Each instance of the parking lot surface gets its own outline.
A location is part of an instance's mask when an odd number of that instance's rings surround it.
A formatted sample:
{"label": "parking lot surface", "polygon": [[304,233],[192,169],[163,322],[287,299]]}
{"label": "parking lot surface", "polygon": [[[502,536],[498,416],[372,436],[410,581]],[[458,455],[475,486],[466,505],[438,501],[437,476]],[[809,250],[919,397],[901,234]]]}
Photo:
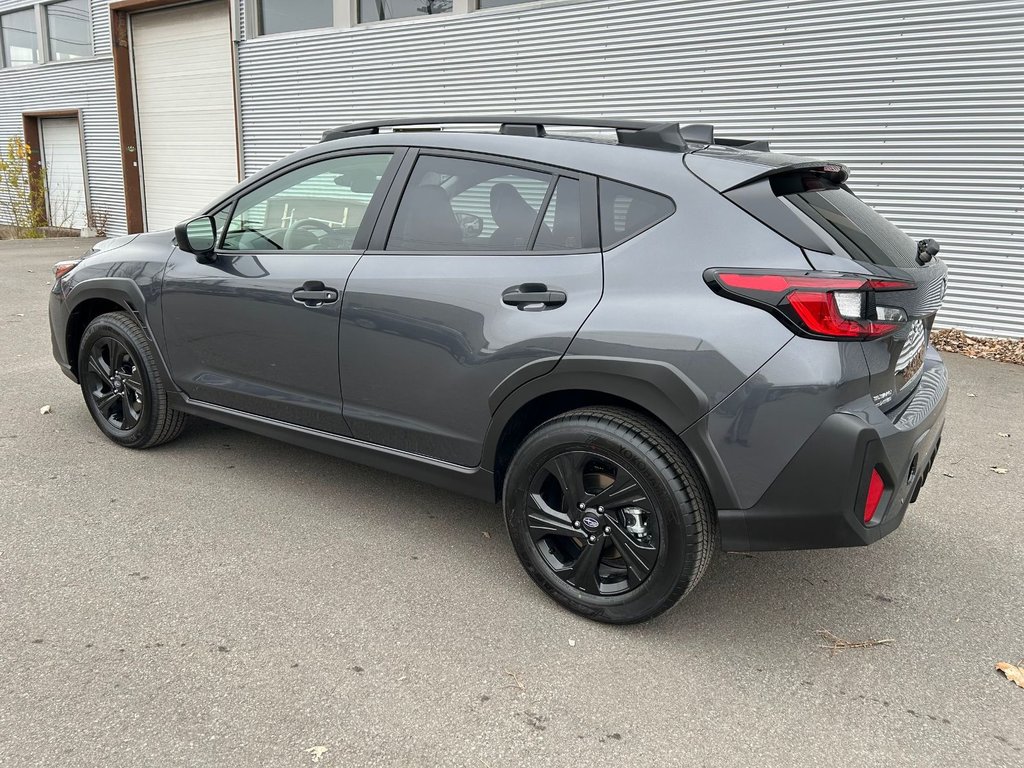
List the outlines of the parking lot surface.
{"label": "parking lot surface", "polygon": [[[899,530],[870,549],[720,555],[696,591],[673,611],[644,626],[618,628],[593,624],[557,608],[523,573],[507,541],[499,508],[438,489],[199,420],[180,440],[152,451],[131,452],[106,441],[92,423],[77,390],[52,361],[46,307],[51,263],[84,251],[82,241],[0,242],[0,766],[158,766],[587,766],[1024,766],[1024,692],[995,672],[994,664],[1024,658],[1024,557],[1021,500],[1024,495],[1024,367],[946,356],[953,381],[942,448],[926,487]],[[893,643],[835,653],[823,648],[819,629],[851,641],[888,639]]]}

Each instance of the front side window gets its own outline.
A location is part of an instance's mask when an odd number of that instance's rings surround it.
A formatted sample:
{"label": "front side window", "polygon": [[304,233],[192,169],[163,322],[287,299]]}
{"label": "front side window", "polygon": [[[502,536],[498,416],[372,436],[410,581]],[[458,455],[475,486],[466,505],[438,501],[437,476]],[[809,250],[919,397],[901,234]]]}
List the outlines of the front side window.
{"label": "front side window", "polygon": [[259,0],[260,26],[261,34],[271,34],[309,29],[332,27],[334,23],[333,8],[334,0],[303,0],[299,3],[292,0]]}
{"label": "front side window", "polygon": [[88,0],[66,0],[45,6],[47,26],[49,57],[51,61],[67,61],[91,56],[91,32]]}
{"label": "front side window", "polygon": [[552,179],[549,174],[514,168],[494,163],[445,157],[425,156],[418,160],[400,203],[387,246],[388,250],[417,251],[524,251],[529,250]]}
{"label": "front side window", "polygon": [[448,13],[452,11],[452,0],[359,0],[359,22],[365,22],[435,14]]}
{"label": "front side window", "polygon": [[352,249],[359,227],[392,157],[389,153],[337,157],[307,165],[278,177],[240,198],[224,235],[221,248],[227,251],[343,251]]}
{"label": "front side window", "polygon": [[671,199],[659,194],[633,186],[602,179],[600,183],[600,211],[602,247],[607,250],[616,246],[645,231],[674,213],[675,207]]}
{"label": "front side window", "polygon": [[37,35],[35,9],[29,9],[0,15],[0,36],[3,48],[3,65],[9,67],[18,67],[39,63],[38,39]]}

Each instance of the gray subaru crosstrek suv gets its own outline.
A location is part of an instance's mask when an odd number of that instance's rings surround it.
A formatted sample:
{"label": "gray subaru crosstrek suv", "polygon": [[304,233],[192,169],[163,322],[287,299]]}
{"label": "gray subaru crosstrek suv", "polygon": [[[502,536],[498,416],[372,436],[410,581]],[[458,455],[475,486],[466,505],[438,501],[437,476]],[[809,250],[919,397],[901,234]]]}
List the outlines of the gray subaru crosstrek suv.
{"label": "gray subaru crosstrek suv", "polygon": [[[927,339],[946,287],[946,271],[933,240],[914,241],[863,203],[847,188],[845,166],[770,152],[765,143],[716,138],[712,126],[509,116],[378,121],[329,130],[322,141],[263,170],[174,230],[108,239],[80,260],[58,264],[49,304],[54,354],[66,374],[80,384],[89,411],[105,435],[127,448],[149,448],[177,437],[191,414],[502,503],[512,543],[527,572],[555,601],[586,617],[615,624],[647,620],[673,605],[699,581],[715,551],[864,546],[895,530],[924,483],[940,442],[947,388],[946,368]],[[586,128],[601,137],[554,136],[549,128]],[[497,132],[435,128],[500,124]]]}

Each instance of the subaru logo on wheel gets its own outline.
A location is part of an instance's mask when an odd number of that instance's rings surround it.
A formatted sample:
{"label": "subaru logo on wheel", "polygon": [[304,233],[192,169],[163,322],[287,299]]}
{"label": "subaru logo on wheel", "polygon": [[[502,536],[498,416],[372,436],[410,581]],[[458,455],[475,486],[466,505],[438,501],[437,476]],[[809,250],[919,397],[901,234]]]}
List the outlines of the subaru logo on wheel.
{"label": "subaru logo on wheel", "polygon": [[600,525],[600,520],[596,517],[592,515],[586,515],[582,521],[585,527],[591,530],[597,529]]}

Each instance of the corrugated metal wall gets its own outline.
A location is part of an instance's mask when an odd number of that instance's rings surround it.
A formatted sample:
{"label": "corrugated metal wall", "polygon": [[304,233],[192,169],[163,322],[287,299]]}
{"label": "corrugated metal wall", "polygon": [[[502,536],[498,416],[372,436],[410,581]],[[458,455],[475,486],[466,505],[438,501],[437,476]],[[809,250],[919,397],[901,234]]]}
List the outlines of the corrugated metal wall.
{"label": "corrugated metal wall", "polygon": [[940,322],[978,333],[1024,336],[1024,189],[1024,2],[963,0],[596,0],[521,6],[466,15],[414,19],[361,28],[322,30],[247,40],[240,44],[240,83],[245,166],[249,173],[318,138],[322,129],[357,119],[441,112],[546,112],[714,122],[722,134],[770,138],[778,150],[840,160],[852,166],[854,190],[913,236],[938,238],[951,271],[950,288]]}
{"label": "corrugated metal wall", "polygon": [[[79,61],[50,63],[32,67],[0,69],[0,151],[11,136],[23,136],[22,113],[31,111],[80,109],[85,142],[84,153],[92,208],[108,213],[108,235],[120,234],[126,231],[123,187],[112,62],[110,54],[110,24],[107,0],[92,0],[91,9],[94,38],[94,58]],[[23,0],[0,0],[0,12],[26,6]]]}

